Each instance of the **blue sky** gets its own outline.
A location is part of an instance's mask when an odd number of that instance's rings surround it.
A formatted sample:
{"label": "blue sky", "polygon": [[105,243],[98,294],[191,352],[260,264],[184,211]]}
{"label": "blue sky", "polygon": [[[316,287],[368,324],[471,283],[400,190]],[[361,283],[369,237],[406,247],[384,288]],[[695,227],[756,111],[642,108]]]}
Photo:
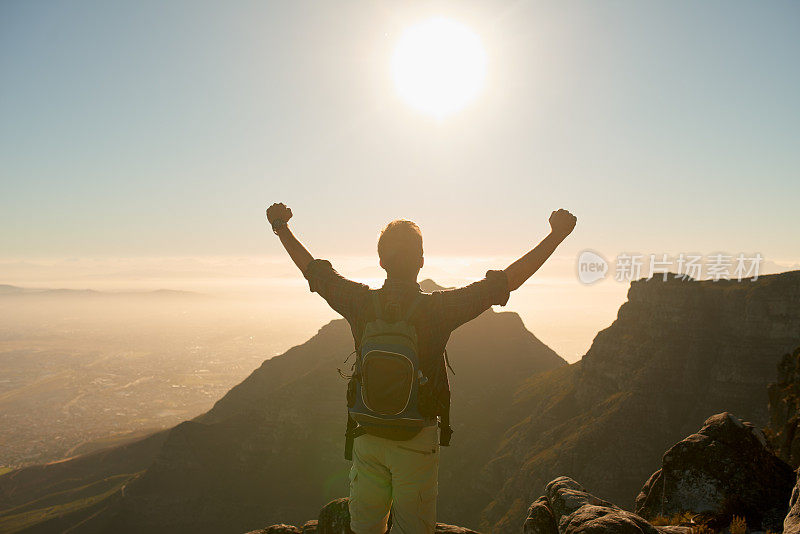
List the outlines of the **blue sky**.
{"label": "blue sky", "polygon": [[[295,229],[316,256],[373,254],[378,229],[394,217],[412,218],[422,226],[429,255],[507,255],[525,252],[547,231],[546,218],[552,210],[564,206],[579,216],[578,228],[564,250],[591,248],[608,253],[759,252],[772,261],[799,259],[797,205],[800,192],[800,3],[794,2],[371,2],[28,2],[0,2],[0,256],[5,258],[174,256],[276,254],[281,251],[262,221],[266,205],[281,200],[293,207]],[[399,101],[388,69],[393,46],[403,29],[432,15],[453,18],[475,30],[487,50],[487,87],[469,107],[438,122]]]}

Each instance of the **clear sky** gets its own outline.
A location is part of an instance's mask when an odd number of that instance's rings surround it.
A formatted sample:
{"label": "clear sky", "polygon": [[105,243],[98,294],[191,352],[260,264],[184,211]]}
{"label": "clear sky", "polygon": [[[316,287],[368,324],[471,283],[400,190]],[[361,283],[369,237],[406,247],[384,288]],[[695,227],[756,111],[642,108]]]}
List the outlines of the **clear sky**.
{"label": "clear sky", "polygon": [[[37,2],[6,0],[0,4],[0,252],[1,258],[173,256],[279,254],[279,245],[264,224],[264,207],[277,200],[293,207],[296,231],[316,256],[373,254],[379,227],[394,217],[414,218],[424,230],[427,254],[512,256],[523,252],[545,233],[549,211],[564,206],[579,216],[578,227],[565,250],[597,249],[606,253],[757,252],[774,261],[799,259],[797,205],[800,193],[800,2],[677,1],[429,2],[365,1],[330,2],[72,1]],[[402,29],[433,15],[451,18],[473,29],[486,49],[487,75],[483,92],[465,109],[440,121],[419,113],[398,99],[388,64]]]}

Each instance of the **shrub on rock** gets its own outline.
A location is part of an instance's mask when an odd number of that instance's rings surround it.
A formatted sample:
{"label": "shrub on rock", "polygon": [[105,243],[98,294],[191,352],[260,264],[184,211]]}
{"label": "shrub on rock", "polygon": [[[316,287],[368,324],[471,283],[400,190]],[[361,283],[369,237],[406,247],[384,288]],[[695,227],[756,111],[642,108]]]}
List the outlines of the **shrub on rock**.
{"label": "shrub on rock", "polygon": [[251,531],[246,534],[303,534],[301,530],[296,527],[291,525],[281,524],[276,524],[262,529]]}

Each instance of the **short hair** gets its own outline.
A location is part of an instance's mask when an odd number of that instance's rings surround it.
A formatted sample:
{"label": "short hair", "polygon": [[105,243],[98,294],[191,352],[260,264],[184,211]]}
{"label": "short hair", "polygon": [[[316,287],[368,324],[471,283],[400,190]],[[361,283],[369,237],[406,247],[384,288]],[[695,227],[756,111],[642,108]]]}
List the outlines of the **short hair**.
{"label": "short hair", "polygon": [[385,269],[389,272],[406,274],[415,272],[419,270],[419,260],[423,255],[422,235],[419,227],[412,221],[400,219],[389,222],[381,232],[378,242],[378,255]]}

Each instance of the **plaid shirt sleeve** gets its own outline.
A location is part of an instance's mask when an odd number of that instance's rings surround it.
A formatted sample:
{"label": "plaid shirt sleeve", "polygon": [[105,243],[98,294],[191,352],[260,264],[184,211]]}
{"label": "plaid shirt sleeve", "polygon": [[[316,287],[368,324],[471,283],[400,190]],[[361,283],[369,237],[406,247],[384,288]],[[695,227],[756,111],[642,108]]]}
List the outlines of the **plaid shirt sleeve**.
{"label": "plaid shirt sleeve", "polygon": [[493,305],[499,305],[504,306],[508,301],[510,294],[507,276],[504,271],[491,270],[486,273],[485,278],[464,287],[450,290],[437,291],[443,323],[445,327],[452,331],[461,325],[475,318],[488,309]]}
{"label": "plaid shirt sleeve", "polygon": [[307,267],[305,276],[309,283],[310,291],[315,292],[322,296],[333,309],[340,314],[352,324],[355,319],[357,311],[363,304],[363,300],[370,290],[369,286],[346,279],[337,272],[328,260],[315,259]]}

